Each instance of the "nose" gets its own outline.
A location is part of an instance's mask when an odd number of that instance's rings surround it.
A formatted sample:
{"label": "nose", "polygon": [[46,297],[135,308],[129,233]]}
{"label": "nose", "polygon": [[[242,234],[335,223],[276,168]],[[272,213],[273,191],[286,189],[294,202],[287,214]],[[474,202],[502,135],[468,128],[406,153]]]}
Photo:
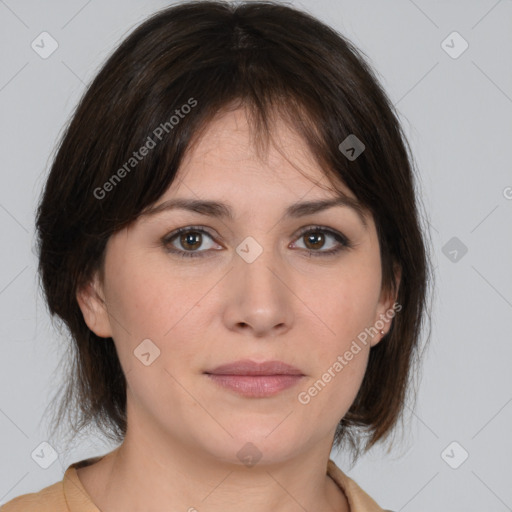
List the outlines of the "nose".
{"label": "nose", "polygon": [[249,262],[240,257],[235,258],[234,267],[228,275],[224,316],[224,320],[228,329],[256,337],[272,337],[284,334],[291,328],[294,320],[293,307],[297,300],[290,287],[290,274],[286,272],[285,266],[279,264],[279,256],[270,250],[264,250],[254,261]]}

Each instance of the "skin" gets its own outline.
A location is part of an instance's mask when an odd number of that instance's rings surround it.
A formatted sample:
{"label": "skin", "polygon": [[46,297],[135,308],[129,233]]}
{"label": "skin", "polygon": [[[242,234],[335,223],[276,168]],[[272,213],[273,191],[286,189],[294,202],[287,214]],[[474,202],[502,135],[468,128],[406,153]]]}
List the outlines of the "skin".
{"label": "skin", "polygon": [[[366,227],[351,207],[334,207],[302,218],[283,220],[283,210],[294,202],[335,197],[323,172],[306,148],[304,142],[280,120],[276,125],[277,141],[261,159],[253,146],[244,110],[235,110],[215,118],[183,161],[178,177],[156,204],[175,198],[209,199],[229,203],[235,214],[233,222],[182,210],[170,210],[137,219],[134,224],[109,238],[102,276],[97,274],[77,296],[87,326],[99,336],[113,338],[127,382],[128,433],[122,445],[95,464],[78,470],[79,478],[97,506],[104,512],[119,510],[127,512],[172,510],[229,511],[243,509],[247,512],[312,510],[349,511],[345,495],[325,472],[337,424],[350,407],[361,384],[371,348],[382,339],[378,333],[306,406],[298,401],[298,394],[313,385],[343,355],[360,332],[371,326],[391,307],[395,299],[381,289],[381,265],[377,233],[371,216],[366,216]],[[270,398],[247,398],[214,384],[203,371],[241,359],[280,360],[299,368],[305,376],[299,384]],[[323,252],[339,244],[330,234],[308,246],[308,235],[298,236],[299,229],[317,224],[346,235],[354,246],[331,256],[308,256],[307,249]],[[180,251],[204,251],[205,257],[183,258],[168,252],[161,239],[175,229],[189,226],[205,227],[213,236],[177,237],[168,246]],[[236,254],[237,246],[250,235],[264,250],[251,264]],[[161,354],[147,367],[133,353],[144,339],[151,339]],[[246,466],[236,455],[250,441],[263,456],[253,467]],[[344,193],[356,199],[345,186]]]}

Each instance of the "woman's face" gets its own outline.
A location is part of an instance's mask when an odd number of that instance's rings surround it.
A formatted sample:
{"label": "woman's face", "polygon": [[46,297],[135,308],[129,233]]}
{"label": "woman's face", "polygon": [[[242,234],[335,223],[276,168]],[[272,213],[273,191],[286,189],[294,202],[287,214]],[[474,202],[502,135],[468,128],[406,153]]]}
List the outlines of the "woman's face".
{"label": "woman's face", "polygon": [[[216,119],[183,162],[176,180],[155,206],[177,199],[222,202],[232,211],[232,218],[174,208],[161,208],[139,218],[132,226],[113,235],[107,244],[103,283],[97,280],[78,298],[88,326],[99,335],[113,338],[127,381],[128,430],[150,442],[175,444],[194,452],[239,464],[262,457],[262,462],[279,462],[320,447],[329,452],[337,424],[351,406],[363,379],[371,345],[378,343],[383,335],[372,330],[376,323],[386,332],[391,323],[381,321],[394,302],[381,293],[381,266],[377,234],[371,215],[363,220],[353,206],[336,206],[316,212],[298,209],[295,214],[284,215],[288,208],[297,203],[331,199],[337,196],[324,188],[329,182],[306,149],[306,144],[283,124],[276,127],[284,157],[272,145],[264,162],[256,156],[243,110],[234,111]],[[281,372],[275,368],[267,371],[267,376],[240,376],[245,370],[233,370],[231,376],[213,377],[206,372],[239,360],[284,362],[298,370],[299,375],[278,376]],[[190,232],[170,236],[177,228],[190,228]],[[90,292],[95,289],[106,306]],[[356,199],[345,186],[346,196]]]}

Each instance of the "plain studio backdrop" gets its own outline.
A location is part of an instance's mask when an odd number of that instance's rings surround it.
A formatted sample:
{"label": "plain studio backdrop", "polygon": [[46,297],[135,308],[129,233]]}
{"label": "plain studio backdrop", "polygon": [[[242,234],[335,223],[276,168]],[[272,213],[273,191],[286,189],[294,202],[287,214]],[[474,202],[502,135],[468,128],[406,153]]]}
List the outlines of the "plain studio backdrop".
{"label": "plain studio backdrop", "polygon": [[[407,429],[388,454],[384,448],[375,448],[350,469],[343,454],[333,453],[332,458],[382,506],[398,511],[512,511],[512,339],[512,236],[512,154],[512,2],[508,0],[452,1],[304,0],[292,2],[348,36],[365,54],[398,111],[418,165],[422,201],[429,218],[433,262],[437,287],[433,302],[431,342],[424,361],[416,408],[407,412]],[[34,247],[34,213],[56,141],[83,92],[114,47],[146,17],[170,3],[162,1],[109,0],[31,1],[1,0],[0,5],[0,144],[0,263],[0,503],[59,481],[68,464],[112,449],[93,431],[44,469],[33,454],[49,439],[42,415],[56,386],[62,383],[63,373],[58,366],[67,340],[53,329],[37,286]]]}

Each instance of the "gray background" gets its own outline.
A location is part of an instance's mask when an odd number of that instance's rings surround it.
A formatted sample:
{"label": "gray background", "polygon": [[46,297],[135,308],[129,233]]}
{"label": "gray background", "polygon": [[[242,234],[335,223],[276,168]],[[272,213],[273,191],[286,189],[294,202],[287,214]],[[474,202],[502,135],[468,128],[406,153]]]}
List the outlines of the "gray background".
{"label": "gray background", "polygon": [[[302,0],[295,3],[347,35],[368,57],[399,112],[421,175],[420,190],[430,223],[437,288],[432,313],[432,341],[424,362],[418,400],[403,437],[388,454],[383,447],[372,450],[351,469],[344,455],[332,454],[335,459],[382,507],[407,512],[426,510],[512,511],[512,393],[510,365],[512,361],[512,243],[510,223],[512,217],[511,124],[512,100],[512,2],[508,0],[455,1],[399,0],[391,2],[369,1]],[[48,469],[41,469],[30,456],[48,437],[42,415],[54,388],[60,385],[63,370],[58,367],[66,342],[53,328],[37,288],[34,246],[34,210],[58,137],[83,91],[117,43],[152,12],[169,4],[163,1],[0,1],[0,107],[0,159],[0,341],[0,503],[59,481],[69,463],[111,450],[93,431],[72,449],[62,453]],[[58,50],[43,60],[30,45],[45,30],[58,42]],[[456,30],[470,45],[458,58],[451,58],[463,48],[461,40],[446,37]],[[457,469],[451,468],[461,462],[464,449],[470,455]],[[459,247],[446,244],[457,236]],[[468,249],[462,256],[461,243]]]}

